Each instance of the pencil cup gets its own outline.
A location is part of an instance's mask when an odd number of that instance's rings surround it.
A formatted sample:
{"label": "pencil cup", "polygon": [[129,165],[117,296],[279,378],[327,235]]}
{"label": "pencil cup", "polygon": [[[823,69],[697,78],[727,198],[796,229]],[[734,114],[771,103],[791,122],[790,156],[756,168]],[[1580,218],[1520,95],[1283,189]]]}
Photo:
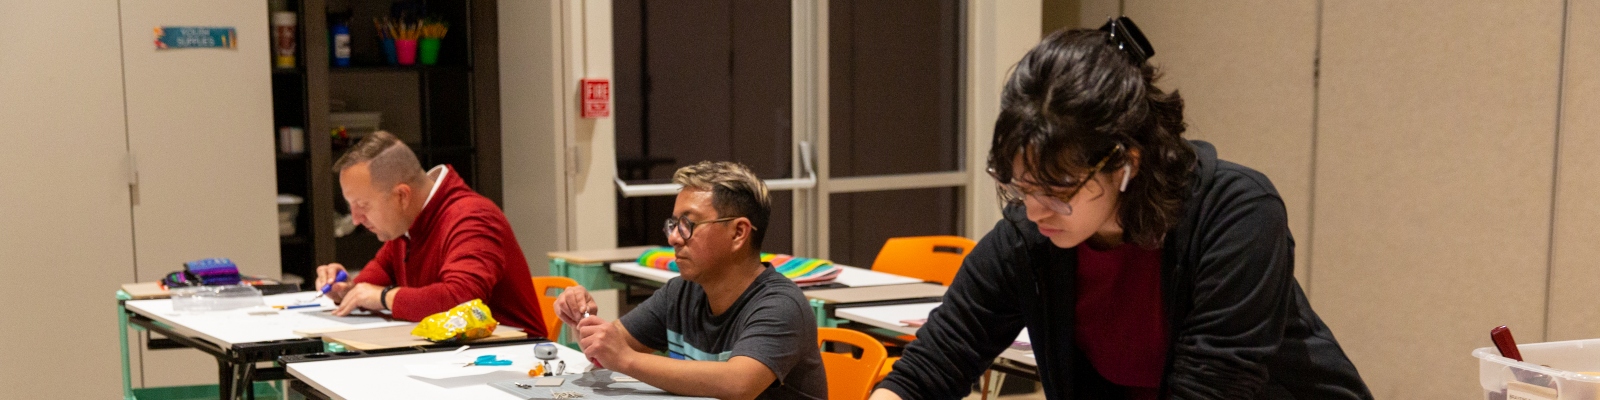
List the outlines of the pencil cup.
{"label": "pencil cup", "polygon": [[440,47],[440,38],[421,38],[418,43],[418,47],[420,62],[424,65],[434,65],[437,60]]}
{"label": "pencil cup", "polygon": [[382,45],[386,62],[390,65],[398,65],[398,61],[396,55],[396,47],[395,40],[391,38],[383,39]]}
{"label": "pencil cup", "polygon": [[416,61],[417,49],[418,42],[414,39],[396,39],[395,42],[398,64],[405,66],[414,65]]}

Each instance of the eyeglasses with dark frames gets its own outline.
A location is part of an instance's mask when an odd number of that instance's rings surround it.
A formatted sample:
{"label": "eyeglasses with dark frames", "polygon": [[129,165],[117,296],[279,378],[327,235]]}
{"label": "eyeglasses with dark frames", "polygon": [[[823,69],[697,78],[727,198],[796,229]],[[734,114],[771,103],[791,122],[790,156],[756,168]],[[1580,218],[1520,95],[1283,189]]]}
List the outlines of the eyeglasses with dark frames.
{"label": "eyeglasses with dark frames", "polygon": [[731,221],[742,217],[727,217],[704,221],[693,221],[688,219],[687,216],[679,216],[675,217],[669,217],[664,221],[663,232],[670,238],[673,233],[677,233],[682,240],[687,241],[690,239],[697,228],[709,224]]}
{"label": "eyeglasses with dark frames", "polygon": [[992,168],[987,171],[996,180],[1003,206],[1015,204],[1020,205],[1025,205],[1024,199],[1028,196],[1032,196],[1041,204],[1055,213],[1065,216],[1069,216],[1074,212],[1070,202],[1104,167],[1114,156],[1124,151],[1124,147],[1119,143],[1112,151],[1098,161],[1082,181],[1074,185],[1070,189],[1053,193],[1029,193],[1013,182],[1002,181],[996,171]]}

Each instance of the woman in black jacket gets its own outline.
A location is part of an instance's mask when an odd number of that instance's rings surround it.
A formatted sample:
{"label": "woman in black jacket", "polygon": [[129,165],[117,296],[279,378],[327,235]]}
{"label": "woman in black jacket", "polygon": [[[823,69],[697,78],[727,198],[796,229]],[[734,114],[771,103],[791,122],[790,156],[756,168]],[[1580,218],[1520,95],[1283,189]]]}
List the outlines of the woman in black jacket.
{"label": "woman in black jacket", "polygon": [[1124,16],[1097,30],[1065,30],[1049,35],[1017,64],[1005,89],[988,163],[1005,204],[1004,217],[967,257],[947,294],[872,399],[961,398],[976,378],[1025,326],[1029,331],[1042,382],[1048,398],[1364,399],[1372,396],[1327,327],[1313,311],[1293,275],[1293,243],[1281,198],[1264,174],[1217,158],[1215,148],[1204,142],[1184,140],[1183,103],[1177,92],[1165,93],[1153,84],[1159,74],[1146,60],[1155,52]]}

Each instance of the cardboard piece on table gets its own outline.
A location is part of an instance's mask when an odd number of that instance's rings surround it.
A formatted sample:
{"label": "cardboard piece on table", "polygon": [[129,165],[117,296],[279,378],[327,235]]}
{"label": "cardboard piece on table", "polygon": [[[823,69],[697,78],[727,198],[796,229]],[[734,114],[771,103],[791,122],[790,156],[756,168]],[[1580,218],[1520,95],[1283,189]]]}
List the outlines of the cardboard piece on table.
{"label": "cardboard piece on table", "polygon": [[890,285],[847,288],[810,290],[802,292],[807,298],[820,300],[831,304],[852,303],[929,298],[940,298],[945,294],[947,287],[941,285],[928,283],[914,283],[912,284]]}
{"label": "cardboard piece on table", "polygon": [[159,299],[170,298],[170,293],[158,282],[145,282],[141,283],[130,283],[121,285],[122,291],[126,293],[134,300]]}
{"label": "cardboard piece on table", "polygon": [[[306,328],[294,330],[293,333],[309,338],[320,337],[330,333],[366,329],[374,329],[380,327],[387,327],[397,323],[401,323],[406,321],[395,320],[391,317],[380,314],[376,314],[387,320],[382,326],[376,326],[372,323],[351,324],[313,328]],[[406,323],[404,326],[414,327],[416,323]]]}
{"label": "cardboard piece on table", "polygon": [[[434,343],[423,338],[411,335],[411,331],[415,328],[416,324],[402,325],[378,328],[349,330],[323,333],[322,337],[325,342],[340,343],[348,349],[365,351],[433,345]],[[527,338],[527,334],[520,330],[502,325],[496,327],[495,331],[488,337],[458,344],[467,344],[522,339]]]}
{"label": "cardboard piece on table", "polygon": [[579,251],[557,252],[549,252],[546,256],[552,259],[561,258],[570,263],[583,264],[589,264],[637,260],[644,251],[657,246],[634,246],[612,249]]}

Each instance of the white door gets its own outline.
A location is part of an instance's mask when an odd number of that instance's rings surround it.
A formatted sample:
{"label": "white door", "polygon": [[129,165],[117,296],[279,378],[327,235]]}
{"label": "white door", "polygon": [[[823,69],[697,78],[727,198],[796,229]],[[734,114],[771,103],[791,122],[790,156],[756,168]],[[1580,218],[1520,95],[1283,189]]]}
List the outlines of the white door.
{"label": "white door", "polygon": [[[121,2],[122,51],[126,90],[127,144],[137,170],[137,182],[132,193],[135,268],[138,281],[151,281],[182,268],[182,262],[209,257],[230,257],[246,275],[277,277],[281,270],[276,227],[276,193],[267,1],[125,0]],[[216,384],[216,364],[210,356],[194,350],[143,351],[144,385]],[[238,47],[231,49],[155,49],[153,29],[159,26],[235,27]]]}
{"label": "white door", "polygon": [[118,284],[132,281],[133,245],[128,194],[125,132],[117,3],[91,0],[7,1],[0,17],[0,69],[0,203],[0,304],[0,320],[12,322],[12,335],[26,340],[0,340],[0,398],[116,398],[122,395],[113,294]]}

